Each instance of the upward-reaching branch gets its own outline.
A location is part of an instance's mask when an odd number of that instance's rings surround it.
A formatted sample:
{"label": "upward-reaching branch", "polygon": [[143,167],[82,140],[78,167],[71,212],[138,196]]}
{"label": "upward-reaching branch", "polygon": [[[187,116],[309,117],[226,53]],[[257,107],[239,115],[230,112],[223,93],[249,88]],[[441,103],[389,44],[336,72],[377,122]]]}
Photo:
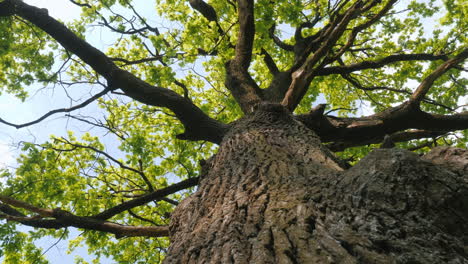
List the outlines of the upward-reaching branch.
{"label": "upward-reaching branch", "polygon": [[247,69],[249,66],[251,61],[255,30],[254,13],[254,0],[238,0],[239,9],[238,7],[239,24],[239,28],[238,41],[236,45],[236,51],[235,60],[242,68]]}
{"label": "upward-reaching branch", "polygon": [[236,100],[240,105],[243,111],[247,113],[252,111],[252,107],[261,101],[262,97],[262,92],[250,75],[248,71],[252,57],[252,52],[255,32],[254,9],[254,0],[238,0],[239,33],[237,43],[235,49],[235,57],[226,64],[226,73],[227,71],[226,85],[233,95]]}
{"label": "upward-reaching branch", "polygon": [[448,60],[442,64],[428,76],[424,79],[412,95],[409,102],[419,105],[432,86],[435,80],[441,76],[450,69],[454,67],[458,64],[464,61],[468,56],[468,48],[466,48],[453,58]]}
{"label": "upward-reaching branch", "polygon": [[152,86],[129,72],[121,69],[114,64],[113,61],[102,52],[92,46],[84,40],[80,38],[65,26],[53,18],[49,16],[47,10],[41,9],[27,4],[19,0],[6,0],[0,3],[0,15],[7,16],[15,14],[29,21],[36,26],[43,30],[57,41],[67,50],[77,56],[107,80],[108,86],[112,89],[121,89],[128,96],[143,103],[150,105],[169,108],[185,126],[186,132],[178,137],[181,139],[194,140],[206,140],[219,144],[228,126],[209,117],[199,108],[188,99],[181,96],[175,92],[165,88]]}
{"label": "upward-reaching branch", "polygon": [[[390,0],[384,5],[380,9],[376,14],[371,14],[369,18],[352,29],[345,44],[338,50],[334,54],[333,49],[337,42],[345,33],[348,29],[349,24],[358,17],[370,13],[372,8],[378,5],[382,1],[374,0],[372,1],[357,1],[343,13],[341,10],[347,1],[343,1],[336,9],[330,17],[330,22],[315,34],[307,39],[307,47],[295,47],[296,59],[294,65],[290,68],[291,76],[291,82],[282,100],[282,104],[292,111],[295,109],[306,93],[312,80],[318,75],[320,75],[323,68],[338,59],[352,46],[357,35],[362,31],[378,21],[381,17],[387,13],[397,0]],[[297,45],[303,43],[300,40]]]}
{"label": "upward-reaching branch", "polygon": [[362,1],[357,1],[354,5],[347,10],[343,15],[339,15],[337,20],[331,22],[331,26],[324,32],[323,42],[313,55],[312,55],[303,63],[301,67],[292,73],[292,81],[281,103],[291,111],[295,109],[306,92],[308,87],[318,68],[322,68],[325,64],[318,67],[315,66],[328,54],[335,43],[343,34],[351,20],[357,16],[362,11],[361,9]]}

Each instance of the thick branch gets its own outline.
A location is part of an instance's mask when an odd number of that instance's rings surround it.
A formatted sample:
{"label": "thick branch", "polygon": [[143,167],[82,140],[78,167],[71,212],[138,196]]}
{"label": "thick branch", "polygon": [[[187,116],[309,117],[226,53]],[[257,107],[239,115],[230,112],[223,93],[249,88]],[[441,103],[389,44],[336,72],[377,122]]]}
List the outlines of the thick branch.
{"label": "thick branch", "polygon": [[178,183],[159,190],[153,192],[148,194],[120,204],[93,216],[93,218],[103,220],[108,219],[120,213],[138,206],[140,206],[152,201],[162,200],[166,196],[177,192],[194,186],[198,184],[199,178],[195,177],[196,178],[191,178]]}
{"label": "thick branch", "polygon": [[361,8],[362,2],[358,0],[354,5],[347,10],[343,16],[339,16],[337,20],[332,22],[330,28],[324,32],[324,41],[314,54],[307,59],[301,67],[292,73],[292,81],[281,103],[291,111],[293,111],[302,99],[306,92],[311,81],[316,75],[316,71],[326,65],[322,63],[316,67],[317,64],[328,54],[332,47],[343,34],[351,20],[357,16],[361,11],[360,6]]}
{"label": "thick branch", "polygon": [[421,61],[425,60],[429,61],[442,60],[446,60],[448,59],[446,55],[436,55],[424,53],[417,54],[400,54],[390,55],[381,59],[373,61],[365,61],[353,64],[342,66],[336,66],[326,67],[318,70],[316,74],[318,76],[322,76],[334,74],[347,74],[358,71],[370,69],[374,69],[381,68],[389,64],[398,62],[407,61]]}
{"label": "thick branch", "polygon": [[190,6],[199,12],[209,21],[213,21],[217,22],[218,18],[216,12],[212,6],[201,0],[189,0],[189,2]]}
{"label": "thick branch", "polygon": [[452,115],[443,115],[431,114],[423,112],[416,106],[408,102],[399,106],[388,109],[380,113],[370,116],[358,118],[342,118],[331,116],[326,116],[313,110],[310,114],[296,116],[296,118],[318,134],[323,142],[333,142],[333,148],[336,150],[342,150],[348,147],[366,145],[372,143],[378,143],[383,139],[385,135],[390,135],[399,131],[403,131],[409,129],[421,129],[437,134],[459,130],[468,129],[468,112],[465,112]]}
{"label": "thick branch", "polygon": [[238,6],[239,28],[238,41],[235,49],[236,53],[235,60],[238,65],[246,70],[249,66],[251,61],[252,55],[252,51],[254,39],[255,32],[254,11],[254,0],[238,0]]}
{"label": "thick branch", "polygon": [[238,0],[239,32],[235,49],[235,58],[226,63],[226,86],[230,91],[245,113],[251,112],[254,106],[262,101],[262,92],[250,75],[248,71],[252,57],[252,51],[255,32],[254,9],[254,0]]}
{"label": "thick branch", "polygon": [[261,53],[264,57],[264,61],[270,72],[273,76],[277,75],[280,72],[276,64],[273,59],[270,55],[266,50],[262,48],[261,51]]}
{"label": "thick branch", "polygon": [[[443,135],[447,133],[446,131],[441,131],[419,130],[410,130],[408,131],[398,132],[390,135],[390,140],[395,143],[398,142],[406,142],[412,140],[420,139],[425,138],[432,138],[437,137]],[[373,144],[379,144],[384,140],[385,136],[381,137],[369,138],[367,141],[355,142],[350,141],[346,142],[337,142],[326,145],[332,151],[336,152],[343,151],[348,148],[358,146]]]}
{"label": "thick branch", "polygon": [[179,120],[184,124],[187,131],[178,138],[190,140],[207,140],[216,143],[220,142],[228,126],[217,121],[209,117],[189,100],[168,89],[160,87],[155,87],[145,82],[134,75],[117,67],[104,53],[95,48],[85,41],[77,36],[62,24],[49,16],[47,12],[18,0],[7,0],[2,2],[2,6],[13,6],[8,10],[29,21],[46,32],[55,39],[66,49],[76,55],[106,79],[110,88],[115,89],[119,88],[123,90],[126,95],[145,104],[168,108],[174,112]]}
{"label": "thick branch", "polygon": [[[16,207],[20,207],[32,212],[38,213],[39,216],[28,217],[23,215],[14,209],[8,206],[2,205],[0,209],[4,214],[0,214],[0,217],[8,220],[20,222],[23,224],[36,227],[49,228],[53,228],[57,229],[71,226],[74,227],[111,233],[116,235],[117,238],[126,237],[144,236],[151,237],[160,237],[169,235],[169,230],[167,226],[128,226],[105,221],[90,217],[85,217],[77,216],[71,213],[58,208],[56,209],[47,209],[39,208],[24,202],[16,200],[10,197],[4,196],[0,196],[0,201],[6,204]],[[50,218],[55,218],[53,219],[41,219],[45,217]]]}
{"label": "thick branch", "polygon": [[53,210],[40,208],[34,206],[25,202],[14,199],[8,196],[0,195],[0,200],[2,203],[10,205],[16,207],[22,208],[27,210],[38,214],[43,217],[51,217],[53,214]]}

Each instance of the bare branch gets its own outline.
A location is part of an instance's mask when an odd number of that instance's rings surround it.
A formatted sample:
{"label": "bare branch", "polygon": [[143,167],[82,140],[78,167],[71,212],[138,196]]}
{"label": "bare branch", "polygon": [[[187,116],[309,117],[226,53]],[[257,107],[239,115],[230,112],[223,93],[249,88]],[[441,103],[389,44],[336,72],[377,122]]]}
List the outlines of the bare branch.
{"label": "bare branch", "polygon": [[264,61],[268,68],[271,74],[275,76],[276,75],[279,73],[279,70],[276,64],[273,59],[270,55],[266,50],[262,48],[261,51],[261,53],[264,57]]}
{"label": "bare branch", "polygon": [[276,36],[274,32],[276,27],[276,26],[274,23],[271,28],[270,26],[269,33],[269,35],[277,46],[285,50],[290,51],[294,51],[294,46],[289,44],[284,43],[281,39]]}
{"label": "bare branch", "polygon": [[69,108],[63,108],[57,109],[50,111],[39,118],[33,121],[22,124],[14,124],[6,121],[1,118],[0,119],[0,123],[2,123],[16,128],[17,129],[33,125],[38,123],[42,121],[48,117],[57,113],[68,113],[84,107],[88,105],[96,100],[109,92],[111,90],[108,88],[104,89],[104,90],[97,94],[80,104]]}
{"label": "bare branch", "polygon": [[97,219],[101,219],[103,220],[108,219],[120,213],[138,206],[140,206],[152,201],[162,200],[166,196],[177,192],[194,186],[198,184],[199,177],[194,177],[196,178],[191,178],[178,183],[159,190],[153,192],[148,194],[120,204],[93,216],[93,218]]}
{"label": "bare branch", "polygon": [[254,8],[254,0],[238,0],[239,31],[235,51],[235,57],[225,64],[227,76],[225,84],[241,107],[244,112],[247,113],[252,111],[254,106],[262,101],[262,91],[251,77],[248,71],[252,57],[252,51],[255,33]]}
{"label": "bare branch", "polygon": [[468,48],[466,48],[453,58],[448,60],[442,64],[428,76],[424,79],[415,91],[411,97],[410,102],[414,104],[418,104],[419,105],[426,95],[436,79],[437,79],[450,69],[456,66],[467,58],[468,58]]}
{"label": "bare branch", "polygon": [[317,76],[322,76],[334,74],[346,74],[358,71],[369,69],[374,69],[381,68],[389,64],[398,62],[407,61],[421,61],[425,60],[429,61],[440,60],[446,60],[448,59],[447,55],[436,55],[424,53],[420,53],[418,54],[398,54],[390,55],[381,59],[373,61],[364,61],[357,63],[348,65],[340,66],[336,66],[326,67],[318,70],[316,73]]}
{"label": "bare branch", "polygon": [[296,116],[297,119],[316,132],[323,142],[334,142],[330,147],[337,151],[353,146],[359,146],[381,142],[384,136],[409,129],[425,130],[438,135],[451,131],[468,129],[468,112],[464,112],[451,115],[445,115],[431,114],[423,112],[416,106],[408,102],[399,106],[388,109],[380,113],[370,116],[355,118],[344,118],[322,115],[313,110],[310,114]]}

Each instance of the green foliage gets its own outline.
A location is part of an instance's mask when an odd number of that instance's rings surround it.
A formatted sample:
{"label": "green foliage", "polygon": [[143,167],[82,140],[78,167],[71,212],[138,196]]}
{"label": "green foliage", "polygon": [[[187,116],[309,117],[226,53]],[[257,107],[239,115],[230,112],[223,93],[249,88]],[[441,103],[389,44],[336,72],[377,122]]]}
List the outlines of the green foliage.
{"label": "green foliage", "polygon": [[[0,173],[0,193],[45,208],[62,208],[82,217],[92,215],[133,198],[199,174],[199,160],[209,158],[217,149],[212,143],[180,141],[174,137],[185,129],[170,111],[133,102],[119,96],[114,95],[98,102],[103,119],[88,119],[102,129],[81,134],[70,132],[67,137],[51,136],[49,141],[40,144],[24,143],[17,171]],[[218,13],[219,23],[210,22],[190,7],[188,1],[174,0],[156,0],[153,4],[147,3],[145,7],[157,13],[158,17],[137,17],[132,9],[139,1],[113,0],[76,1],[89,4],[93,8],[83,7],[80,20],[67,24],[77,34],[92,41],[95,36],[89,25],[102,23],[101,16],[119,31],[133,30],[128,21],[132,18],[137,26],[158,25],[159,32],[152,31],[135,34],[106,33],[106,54],[114,59],[118,65],[154,85],[169,88],[180,94],[185,92],[181,86],[175,84],[175,80],[186,86],[188,94],[195,104],[212,117],[226,123],[232,122],[243,114],[225,86],[225,63],[233,57],[238,30],[237,11],[231,1],[208,0]],[[354,49],[359,51],[345,54],[342,63],[351,64],[367,60],[377,60],[392,54],[407,53],[455,53],[467,44],[467,6],[463,0],[431,1],[403,1],[395,8],[395,12],[382,18],[379,22],[363,31],[356,39]],[[101,82],[89,66],[59,48],[55,42],[42,31],[19,19],[1,17],[0,22],[0,92],[11,93],[24,100],[27,96],[25,87],[38,82],[44,85],[58,83],[57,70],[71,82],[92,83]],[[372,110],[379,111],[408,99],[410,91],[439,65],[440,61],[428,63],[411,61],[390,64],[386,67],[352,73],[351,77],[366,87],[391,87],[402,91],[398,93],[383,89],[365,91],[357,89],[339,75],[317,77],[295,113],[304,113],[324,99],[328,105],[327,110],[339,108],[338,115],[345,116],[361,114],[360,104],[368,104]],[[276,24],[275,34],[288,44],[294,44],[293,29],[317,13],[322,14],[324,20],[314,27],[302,30],[303,37],[311,36],[328,21],[327,9],[328,1],[280,1],[274,4],[266,0],[257,0],[255,9],[256,31],[252,63],[249,70],[261,88],[267,88],[272,79],[261,53],[262,48],[268,52],[280,70],[287,70],[294,62],[294,55],[278,47],[269,36],[269,29]],[[111,257],[118,263],[159,263],[169,243],[168,239],[126,238],[117,240],[110,235],[86,230],[78,238],[71,238],[69,248],[70,252],[85,243],[99,264],[100,257]],[[47,263],[33,242],[43,236],[62,237],[63,230],[34,230],[26,234],[17,230],[14,223],[0,221],[0,255],[5,263]],[[167,225],[174,206],[165,200],[138,207],[113,217],[112,221],[128,225]],[[436,82],[428,96],[449,107],[455,107],[462,96],[466,96],[468,80],[457,71],[451,71]],[[434,140],[439,144],[449,143],[466,147],[468,136],[467,131]],[[340,156],[359,160],[376,145],[348,149]],[[448,113],[447,108],[424,103],[424,110],[441,114]],[[187,191],[171,195],[171,199],[180,201],[191,192]],[[400,145],[406,147],[415,147],[427,142],[417,141]],[[338,40],[338,46],[345,44],[349,36],[349,31]],[[151,57],[160,58],[136,64],[128,62]],[[351,26],[361,24],[364,18],[358,18]],[[77,258],[75,263],[86,263],[83,259]],[[201,50],[208,55],[200,56]],[[218,24],[224,33],[219,33]]]}
{"label": "green foliage", "polygon": [[31,233],[20,232],[16,230],[15,225],[9,223],[0,225],[0,257],[3,257],[3,263],[16,263],[35,264],[33,263],[45,264],[49,263],[42,254],[42,249],[35,246],[33,242],[35,238]]}
{"label": "green foliage", "polygon": [[56,78],[51,71],[52,66],[54,63],[54,58],[52,50],[56,48],[57,44],[49,41],[50,39],[47,34],[39,30],[28,23],[15,20],[10,17],[0,17],[0,93],[5,92],[13,94],[23,100],[27,97],[24,87],[32,84],[38,82],[45,84],[52,82]]}

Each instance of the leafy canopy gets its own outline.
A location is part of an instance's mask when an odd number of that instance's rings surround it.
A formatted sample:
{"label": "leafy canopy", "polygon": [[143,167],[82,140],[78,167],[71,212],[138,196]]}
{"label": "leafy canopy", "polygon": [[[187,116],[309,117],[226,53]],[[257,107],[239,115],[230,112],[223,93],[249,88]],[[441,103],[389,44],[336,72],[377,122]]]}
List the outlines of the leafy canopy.
{"label": "leafy canopy", "polygon": [[[66,120],[76,122],[89,129],[88,133],[70,132],[64,136],[51,136],[49,141],[40,144],[23,143],[17,170],[3,170],[1,174],[0,194],[43,208],[60,208],[79,216],[91,216],[130,200],[199,175],[199,161],[208,158],[216,152],[216,145],[206,141],[188,141],[175,137],[185,130],[176,111],[128,99],[126,92],[115,90],[96,100],[89,106],[96,114],[91,116],[68,113]],[[80,19],[65,24],[74,33],[92,43],[99,43],[96,32],[98,27],[105,46],[102,51],[118,66],[154,86],[167,88],[190,100],[210,117],[227,124],[242,116],[243,112],[226,85],[226,65],[235,55],[240,28],[239,5],[233,1],[209,0],[209,9],[198,1],[157,0],[152,3],[126,0],[79,0],[70,2],[82,7]],[[356,35],[352,46],[330,66],[350,65],[370,60],[377,61],[396,54],[457,55],[467,44],[468,20],[468,6],[463,0],[401,1]],[[34,23],[18,15],[0,17],[0,92],[12,94],[24,101],[35,87],[61,85],[73,91],[90,86],[95,94],[111,85],[93,67],[62,46]],[[378,67],[342,74],[319,75],[313,78],[306,93],[295,110],[295,114],[305,114],[316,104],[327,102],[327,109],[340,117],[377,113],[406,101],[421,82],[441,65],[441,60],[401,60]],[[352,7],[356,1],[271,1],[257,0],[254,7],[255,29],[249,73],[261,89],[268,89],[275,77],[272,60],[278,72],[288,71],[298,58],[293,50],[299,40],[314,36],[338,14]],[[98,264],[101,257],[109,257],[120,263],[160,263],[169,242],[167,238],[134,237],[118,239],[104,232],[85,230],[77,237],[67,229],[21,229],[15,221],[2,221],[0,225],[0,255],[5,263],[48,263],[34,242],[45,236],[70,240],[69,251],[86,244]],[[449,71],[434,82],[421,106],[422,110],[435,114],[450,114],[464,110],[459,104],[466,104],[467,80],[461,65]],[[191,192],[190,188],[169,195],[165,198],[126,210],[112,217],[112,222],[130,226],[167,226],[174,206]],[[424,151],[434,144],[466,146],[468,136],[465,130],[400,143],[399,147],[414,148]],[[379,1],[365,13],[353,19],[331,49],[334,53],[346,46],[353,33],[351,29],[365,23],[391,1]],[[363,145],[338,153],[343,157],[358,160],[376,145]],[[17,212],[30,215],[25,208],[16,208]],[[14,113],[1,113],[5,119]],[[86,263],[81,257],[75,263]],[[2,200],[3,213],[7,204]]]}

